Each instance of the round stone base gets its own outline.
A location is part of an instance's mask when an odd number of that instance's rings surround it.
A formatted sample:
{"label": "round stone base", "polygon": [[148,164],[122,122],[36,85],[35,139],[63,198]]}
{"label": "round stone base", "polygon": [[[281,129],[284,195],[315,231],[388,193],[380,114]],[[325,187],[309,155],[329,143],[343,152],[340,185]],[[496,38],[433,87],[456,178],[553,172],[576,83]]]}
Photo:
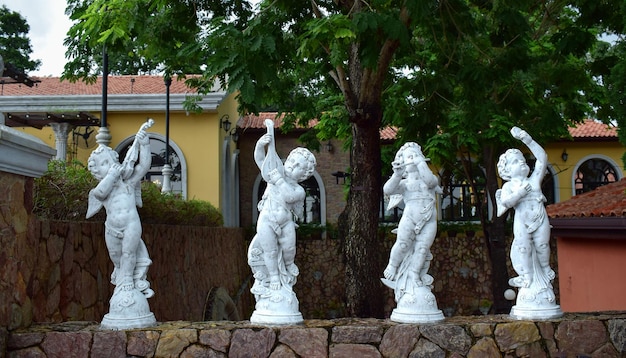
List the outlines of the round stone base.
{"label": "round stone base", "polygon": [[115,330],[150,327],[156,324],[156,320],[154,315],[151,311],[146,297],[142,292],[135,288],[129,289],[121,289],[117,286],[110,300],[109,312],[104,317],[101,326],[104,329],[111,329]]}
{"label": "round stone base", "polygon": [[100,328],[110,330],[119,330],[150,327],[156,325],[156,321],[155,317],[153,313],[143,316],[130,318],[124,317],[117,317],[108,312],[104,317],[101,323]]}
{"label": "round stone base", "polygon": [[557,318],[564,316],[561,310],[559,305],[555,305],[554,307],[546,308],[524,308],[517,306],[513,306],[510,313],[510,317],[514,319],[521,320],[541,320]]}
{"label": "round stone base", "polygon": [[250,322],[256,324],[279,325],[296,325],[304,323],[303,317],[301,313],[297,313],[287,314],[283,313],[263,312],[255,310],[250,318]]}
{"label": "round stone base", "polygon": [[397,308],[392,311],[390,318],[391,321],[402,323],[433,323],[440,322],[444,320],[444,316],[441,310],[430,312],[419,313],[415,312],[400,312]]}

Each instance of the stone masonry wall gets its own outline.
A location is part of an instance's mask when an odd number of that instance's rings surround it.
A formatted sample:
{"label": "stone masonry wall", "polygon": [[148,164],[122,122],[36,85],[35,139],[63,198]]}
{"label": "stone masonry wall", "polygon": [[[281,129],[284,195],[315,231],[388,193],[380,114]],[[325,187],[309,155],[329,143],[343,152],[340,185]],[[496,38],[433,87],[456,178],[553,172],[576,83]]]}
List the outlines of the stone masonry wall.
{"label": "stone masonry wall", "polygon": [[337,358],[350,357],[371,358],[434,357],[439,358],[531,357],[535,358],[554,357],[572,358],[579,357],[617,358],[626,355],[626,313],[583,314],[568,314],[560,319],[536,322],[528,321],[515,321],[503,315],[447,318],[443,323],[422,325],[393,323],[388,320],[362,319],[308,320],[300,326],[265,327],[243,322],[171,322],[149,328],[124,331],[104,331],[92,322],[70,322],[56,325],[36,326],[29,329],[0,334],[0,341],[4,340],[8,357],[89,357],[93,358],[126,357],[174,357],[189,358],[198,357],[261,358],[298,357],[315,358],[330,357]]}
{"label": "stone masonry wall", "polygon": [[[492,270],[483,232],[470,236],[465,233],[459,233],[452,236],[443,231],[431,246],[433,257],[429,271],[430,275],[434,277],[433,290],[439,307],[446,316],[479,314],[479,303],[482,298],[493,302],[492,285]],[[299,239],[297,243],[296,263],[300,269],[300,275],[294,289],[300,301],[301,311],[305,318],[313,318],[320,319],[342,317],[345,311],[343,302],[345,294],[344,266],[341,244],[339,240],[327,236],[316,239]],[[380,288],[387,298],[384,311],[388,317],[395,306],[393,291],[381,283]],[[381,238],[382,254],[386,263],[392,245],[395,241],[395,235],[388,233]],[[552,267],[558,272],[556,264],[556,244],[552,241]],[[501,269],[506,270],[511,278],[514,272],[510,266]],[[558,300],[558,279],[553,283]]]}
{"label": "stone masonry wall", "polygon": [[[109,282],[112,266],[104,241],[104,223],[84,222],[52,222],[23,218],[19,214],[8,215],[6,210],[0,210],[3,214],[3,220],[10,216],[14,220],[14,229],[2,229],[0,257],[0,326],[11,330],[21,327],[27,327],[33,322],[100,321],[108,309],[108,303],[114,286]],[[238,306],[240,315],[250,314],[252,305],[252,298],[246,283],[250,271],[246,261],[246,249],[243,229],[156,225],[144,225],[143,237],[153,262],[148,272],[148,279],[156,293],[148,302],[158,321],[185,320],[203,320],[208,293],[214,287],[224,287],[232,298],[239,295]],[[1,190],[6,190],[6,186],[0,185]]]}
{"label": "stone masonry wall", "polygon": [[[4,249],[0,253],[5,268],[0,277],[0,294],[6,305],[0,305],[0,316],[8,330],[27,326],[34,322],[61,322],[71,320],[90,320],[99,321],[108,310],[108,301],[114,287],[108,282],[112,267],[103,238],[104,224],[88,222],[49,222],[30,219],[25,225],[29,230],[17,240],[8,240],[3,235]],[[251,273],[246,261],[247,244],[244,240],[244,229],[216,228],[199,228],[186,226],[144,225],[144,238],[153,262],[149,272],[149,278],[156,295],[148,301],[158,321],[185,320],[202,320],[209,291],[214,287],[224,287],[237,303],[240,319],[248,319],[255,305],[249,291]],[[434,258],[429,273],[435,278],[433,290],[439,307],[447,316],[478,314],[478,300],[485,298],[493,301],[491,290],[491,269],[483,236],[468,237],[464,234],[453,237],[442,234],[431,247]],[[301,271],[294,289],[300,301],[300,309],[305,319],[327,319],[345,316],[344,264],[340,240],[328,237],[298,240],[296,261]],[[384,310],[388,318],[395,305],[393,291],[381,284],[380,288],[387,299]],[[381,240],[385,259],[395,240],[395,235],[387,235]]]}
{"label": "stone masonry wall", "polygon": [[28,234],[30,218],[29,214],[32,208],[32,195],[33,179],[22,176],[4,172],[0,172],[0,327],[6,327],[10,329],[29,325],[32,320],[32,302],[27,293],[28,277],[32,271],[32,264],[35,260],[34,255],[21,256],[29,247]]}

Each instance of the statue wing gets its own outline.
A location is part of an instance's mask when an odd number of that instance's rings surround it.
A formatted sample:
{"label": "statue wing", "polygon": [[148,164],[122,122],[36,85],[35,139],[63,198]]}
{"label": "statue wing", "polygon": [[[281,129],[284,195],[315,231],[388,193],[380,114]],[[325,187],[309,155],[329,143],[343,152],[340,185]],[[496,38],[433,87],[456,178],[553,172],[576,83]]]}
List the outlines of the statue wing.
{"label": "statue wing", "polygon": [[389,201],[388,205],[387,210],[390,210],[394,208],[398,205],[399,205],[403,198],[402,194],[393,194],[389,196]]}
{"label": "statue wing", "polygon": [[137,207],[141,208],[143,205],[141,187],[141,183],[142,182],[138,181],[135,186],[135,202]]}
{"label": "statue wing", "polygon": [[89,218],[98,213],[103,206],[103,205],[102,201],[98,200],[94,194],[92,189],[89,193],[88,198],[88,207],[86,215],[86,218]]}
{"label": "statue wing", "polygon": [[502,189],[498,189],[496,192],[495,197],[496,200],[497,214],[498,217],[503,215],[509,209],[501,202]]}

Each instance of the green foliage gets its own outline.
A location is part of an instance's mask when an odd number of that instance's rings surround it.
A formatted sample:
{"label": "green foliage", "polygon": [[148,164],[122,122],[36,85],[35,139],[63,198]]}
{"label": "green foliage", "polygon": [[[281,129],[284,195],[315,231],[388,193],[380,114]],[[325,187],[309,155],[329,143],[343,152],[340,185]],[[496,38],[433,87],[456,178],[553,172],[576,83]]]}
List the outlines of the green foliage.
{"label": "green foliage", "polygon": [[[69,162],[54,160],[49,163],[47,171],[42,177],[35,179],[34,197],[35,195],[33,212],[42,219],[57,220],[84,221],[88,203],[88,194],[98,183],[84,165],[78,161]],[[142,223],[181,225],[210,226],[214,227],[223,225],[223,220],[221,214],[214,206],[207,202],[198,200],[183,200],[179,195],[163,195],[156,184],[147,181],[142,183],[142,208],[138,208]],[[104,221],[107,216],[103,208],[88,221]]]}
{"label": "green foliage", "polygon": [[29,56],[32,52],[30,40],[27,35],[30,30],[30,27],[25,19],[19,13],[12,11],[4,5],[0,8],[0,54],[5,62],[15,66],[18,71],[26,72],[38,69],[41,64],[41,60],[30,60]]}
{"label": "green foliage", "polygon": [[159,187],[155,184],[145,180],[142,184],[142,194],[143,206],[138,209],[140,215],[143,223],[161,224],[182,225],[205,226],[215,227],[223,225],[223,219],[221,213],[212,205],[208,202],[199,200],[184,200],[177,195],[169,194],[162,194]]}
{"label": "green foliage", "polygon": [[[469,183],[474,179],[471,162],[481,163],[486,175],[486,186],[492,199],[498,186],[495,168],[497,157],[506,147],[520,146],[507,132],[514,125],[524,128],[540,143],[569,135],[567,128],[593,112],[590,100],[603,105],[599,108],[616,114],[623,102],[622,80],[626,78],[623,51],[598,53],[605,63],[592,63],[589,54],[595,49],[596,37],[603,29],[621,33],[625,31],[626,6],[592,0],[541,2],[528,0],[495,2],[459,0],[441,1],[320,1],[260,0],[258,11],[253,12],[249,1],[209,1],[187,2],[132,0],[69,0],[76,10],[71,13],[76,22],[69,33],[70,54],[76,57],[65,74],[80,77],[95,68],[89,53],[105,45],[115,54],[136,47],[138,54],[159,64],[168,73],[184,72],[188,67],[204,65],[204,75],[191,82],[202,93],[210,90],[217,81],[229,91],[236,93],[241,113],[256,113],[269,107],[287,115],[285,129],[315,118],[321,120],[315,131],[318,139],[345,138],[351,150],[350,187],[380,188],[381,164],[379,134],[381,124],[399,127],[399,142],[418,141],[435,164],[448,170],[458,165],[458,159]],[[351,190],[348,194],[346,255],[349,266],[359,262],[376,262],[371,255],[380,194],[378,190]],[[373,298],[373,275],[360,271],[363,277],[347,279],[352,296]],[[599,73],[619,90],[609,97],[596,79]],[[378,306],[360,301],[349,304],[350,310]],[[174,29],[170,38],[152,24]]]}
{"label": "green foliage", "polygon": [[[49,162],[47,171],[42,177],[35,179],[34,192],[34,207],[33,212],[41,218],[51,220],[73,220],[80,221],[85,220],[85,215],[87,211],[88,197],[89,190],[96,186],[98,182],[91,174],[83,164],[78,161],[67,162],[57,160],[53,160]],[[101,221],[104,219],[104,212],[100,212],[91,219]]]}
{"label": "green foliage", "polygon": [[81,79],[92,83],[102,72],[103,53],[105,48],[109,61],[109,73],[114,74],[164,73],[167,75],[178,74],[182,75],[199,73],[202,62],[196,49],[197,43],[191,39],[201,30],[194,7],[187,6],[184,2],[161,1],[91,0],[68,0],[67,12],[75,23],[70,29],[64,43],[68,49],[65,56],[70,60],[65,65],[63,78],[74,81]]}

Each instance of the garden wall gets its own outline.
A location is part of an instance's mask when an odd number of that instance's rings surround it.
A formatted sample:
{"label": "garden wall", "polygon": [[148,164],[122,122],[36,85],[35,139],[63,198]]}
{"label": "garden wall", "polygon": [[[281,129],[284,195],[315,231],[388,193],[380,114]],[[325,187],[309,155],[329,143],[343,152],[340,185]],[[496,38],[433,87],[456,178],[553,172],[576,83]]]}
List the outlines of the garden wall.
{"label": "garden wall", "polygon": [[[104,241],[104,223],[80,222],[48,222],[31,218],[23,220],[19,227],[27,227],[27,231],[11,240],[3,237],[0,264],[4,268],[0,277],[0,297],[3,303],[0,307],[0,325],[11,330],[20,327],[27,327],[33,322],[100,321],[108,309],[108,303],[114,286],[109,283],[112,266]],[[246,251],[243,230],[235,229],[157,225],[144,225],[143,237],[153,262],[148,272],[148,278],[156,294],[148,302],[158,321],[189,320],[202,321],[208,294],[213,287],[224,287],[233,298],[240,294],[237,304],[240,314],[247,314],[250,310],[252,298],[247,287],[243,287],[250,272],[245,259]]]}
{"label": "garden wall", "polygon": [[36,326],[26,330],[0,333],[0,342],[5,341],[9,357],[89,357],[93,358],[126,357],[228,357],[232,358],[325,357],[395,358],[410,357],[468,357],[473,358],[496,357],[561,357],[565,358],[592,357],[612,358],[623,357],[626,353],[626,313],[583,314],[567,314],[561,319],[536,322],[528,321],[514,321],[503,315],[463,317],[459,316],[446,319],[443,323],[422,325],[393,323],[388,320],[362,319],[308,320],[301,326],[267,327],[252,325],[248,322],[171,322],[149,328],[124,331],[101,331],[96,324],[88,322],[70,322],[56,325]]}
{"label": "garden wall", "polygon": [[[26,216],[17,227],[24,227],[14,241],[1,237],[4,249],[0,253],[0,263],[6,268],[0,277],[0,298],[9,304],[0,306],[0,325],[13,329],[28,326],[33,322],[99,321],[108,310],[108,301],[114,287],[108,282],[112,267],[103,238],[104,224],[91,222],[56,222],[42,221]],[[255,303],[249,292],[251,273],[246,261],[247,243],[242,229],[159,225],[144,225],[143,235],[153,262],[148,274],[155,296],[148,301],[159,322],[178,320],[201,321],[204,316],[208,294],[213,287],[223,287],[237,304],[240,319],[249,319]],[[479,314],[478,307],[480,299],[494,300],[491,293],[491,269],[483,237],[453,236],[442,234],[431,247],[435,259],[431,263],[430,273],[435,279],[433,290],[439,306],[447,316]],[[300,301],[301,312],[306,319],[326,319],[345,316],[344,266],[340,241],[332,238],[299,239],[296,261],[301,272],[294,289]],[[385,312],[388,317],[395,305],[393,291],[381,284],[380,288],[386,294]],[[392,235],[381,235],[382,256],[386,259],[389,250],[395,239]]]}

